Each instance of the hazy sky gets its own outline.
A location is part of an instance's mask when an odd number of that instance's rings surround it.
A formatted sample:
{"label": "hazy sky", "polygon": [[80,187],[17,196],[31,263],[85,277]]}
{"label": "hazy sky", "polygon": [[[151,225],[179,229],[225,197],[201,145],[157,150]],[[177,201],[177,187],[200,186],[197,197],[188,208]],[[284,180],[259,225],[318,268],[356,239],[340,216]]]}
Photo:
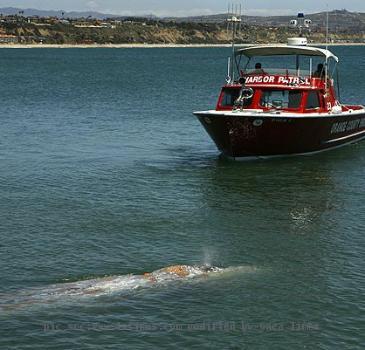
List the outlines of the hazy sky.
{"label": "hazy sky", "polygon": [[[208,14],[222,13],[227,11],[228,2],[240,4],[240,1],[220,0],[0,0],[0,7],[15,7],[60,10],[61,9],[68,11],[79,11],[92,10],[106,13],[128,15],[154,14],[160,16],[170,15],[177,16]],[[294,14],[300,11],[309,13],[325,10],[328,3],[330,9],[340,9],[345,8],[351,11],[365,12],[365,0],[308,0],[304,1],[290,0],[247,0],[242,2],[244,5],[246,14],[255,15],[279,15]]]}

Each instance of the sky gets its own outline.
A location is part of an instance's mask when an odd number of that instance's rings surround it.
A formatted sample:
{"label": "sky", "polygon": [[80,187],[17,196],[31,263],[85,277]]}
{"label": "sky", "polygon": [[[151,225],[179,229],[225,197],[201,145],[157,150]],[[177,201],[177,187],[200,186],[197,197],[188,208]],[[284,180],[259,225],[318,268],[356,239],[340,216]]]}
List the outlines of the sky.
{"label": "sky", "polygon": [[327,3],[330,10],[335,9],[341,9],[345,8],[350,11],[365,12],[365,0],[308,0],[304,1],[290,0],[247,0],[243,1],[233,0],[0,0],[0,7],[8,7],[31,8],[46,10],[87,11],[91,10],[109,14],[132,15],[146,15],[153,14],[159,16],[172,16],[205,15],[223,13],[227,11],[228,3],[243,4],[245,14],[250,15],[288,15],[295,14],[299,12],[312,13],[326,10]]}

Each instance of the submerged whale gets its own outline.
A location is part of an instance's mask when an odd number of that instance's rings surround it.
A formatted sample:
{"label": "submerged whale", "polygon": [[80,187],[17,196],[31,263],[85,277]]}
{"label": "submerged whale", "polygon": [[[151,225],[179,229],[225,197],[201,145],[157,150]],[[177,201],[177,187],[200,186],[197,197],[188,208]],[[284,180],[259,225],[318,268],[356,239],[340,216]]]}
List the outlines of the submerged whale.
{"label": "submerged whale", "polygon": [[47,287],[29,289],[4,298],[0,296],[0,309],[14,309],[34,304],[50,304],[62,300],[67,300],[78,297],[96,297],[106,295],[111,295],[137,289],[163,285],[175,281],[184,281],[206,277],[213,275],[217,276],[227,272],[233,272],[241,269],[244,267],[227,268],[223,268],[206,265],[191,266],[189,265],[175,265],[166,267],[139,275],[130,274],[126,275],[112,276],[72,282],[54,284]]}

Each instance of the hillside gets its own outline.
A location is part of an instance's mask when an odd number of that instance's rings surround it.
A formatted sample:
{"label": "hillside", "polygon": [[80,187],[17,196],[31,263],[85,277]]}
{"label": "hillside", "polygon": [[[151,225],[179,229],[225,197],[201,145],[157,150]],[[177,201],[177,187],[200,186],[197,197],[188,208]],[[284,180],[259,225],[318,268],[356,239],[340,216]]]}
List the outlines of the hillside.
{"label": "hillside", "polygon": [[[227,30],[225,15],[219,15],[204,17],[175,18],[155,19],[150,19],[138,17],[132,18],[110,18],[103,21],[91,18],[66,19],[57,17],[28,17],[24,14],[12,16],[1,16],[0,27],[0,42],[5,43],[9,42],[60,44],[122,44],[126,43],[169,44],[225,44],[230,42],[232,36]],[[243,25],[237,39],[237,43],[253,43],[286,42],[287,38],[297,34],[295,30],[289,28],[288,24],[292,17],[245,17]],[[365,13],[353,13],[343,10],[330,12],[330,39],[334,42],[365,42]],[[325,22],[326,14],[319,13],[308,16],[313,22],[312,30],[308,40],[314,42],[325,42]]]}
{"label": "hillside", "polygon": [[[11,7],[0,8],[0,14],[5,16],[16,15],[22,12],[23,17],[30,17],[34,16],[43,17],[60,17],[73,19],[82,18],[90,18],[102,20],[109,18],[114,18],[125,19],[128,17],[114,14],[107,14],[93,11],[73,12],[68,12],[61,9],[57,11],[53,10],[23,9]],[[365,31],[365,13],[356,12],[352,12],[342,9],[329,12],[330,27],[333,29],[340,28],[343,30],[347,30],[351,29],[355,30]],[[250,25],[284,27],[288,26],[289,21],[295,17],[295,15],[291,16],[243,16],[243,20],[245,24]],[[150,14],[147,18],[166,21],[173,21],[177,23],[187,22],[190,23],[220,23],[225,22],[227,18],[227,13],[207,16],[183,17],[172,17],[158,18]],[[312,20],[314,27],[321,27],[325,26],[326,20],[326,12],[306,14],[307,17]]]}

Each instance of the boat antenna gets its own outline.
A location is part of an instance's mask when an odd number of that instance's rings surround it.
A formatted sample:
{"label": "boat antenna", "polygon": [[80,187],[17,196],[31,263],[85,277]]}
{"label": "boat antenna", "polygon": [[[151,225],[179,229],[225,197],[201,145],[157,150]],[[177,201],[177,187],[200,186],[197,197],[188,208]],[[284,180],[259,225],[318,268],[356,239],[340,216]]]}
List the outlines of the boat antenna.
{"label": "boat antenna", "polygon": [[240,6],[239,16],[240,20],[239,27],[239,32],[241,35],[242,27],[242,21],[243,23],[242,16],[242,4],[238,5]]}
{"label": "boat antenna", "polygon": [[230,23],[228,21],[231,11],[230,8],[231,10],[231,5],[229,2],[228,6],[227,17],[227,37],[229,32],[229,27]]}
{"label": "boat antenna", "polygon": [[[231,27],[232,33],[232,57],[229,61],[230,67],[229,72],[230,70],[230,74],[228,77],[227,81],[231,83],[235,82],[234,81],[234,67],[233,63],[235,60],[235,42],[236,36],[240,28],[240,23],[242,22],[241,15],[241,9],[239,13],[238,10],[238,4],[234,5],[235,4],[231,4],[232,6],[232,12],[228,13],[227,26],[227,33]],[[228,7],[230,11],[230,4]]]}
{"label": "boat antenna", "polygon": [[[329,8],[327,3],[326,18],[326,50],[328,50],[329,32]],[[328,55],[326,55],[325,68],[325,89],[327,95],[328,85]]]}
{"label": "boat antenna", "polygon": [[329,10],[328,5],[327,3],[326,18],[326,50],[328,50],[329,33]]}

